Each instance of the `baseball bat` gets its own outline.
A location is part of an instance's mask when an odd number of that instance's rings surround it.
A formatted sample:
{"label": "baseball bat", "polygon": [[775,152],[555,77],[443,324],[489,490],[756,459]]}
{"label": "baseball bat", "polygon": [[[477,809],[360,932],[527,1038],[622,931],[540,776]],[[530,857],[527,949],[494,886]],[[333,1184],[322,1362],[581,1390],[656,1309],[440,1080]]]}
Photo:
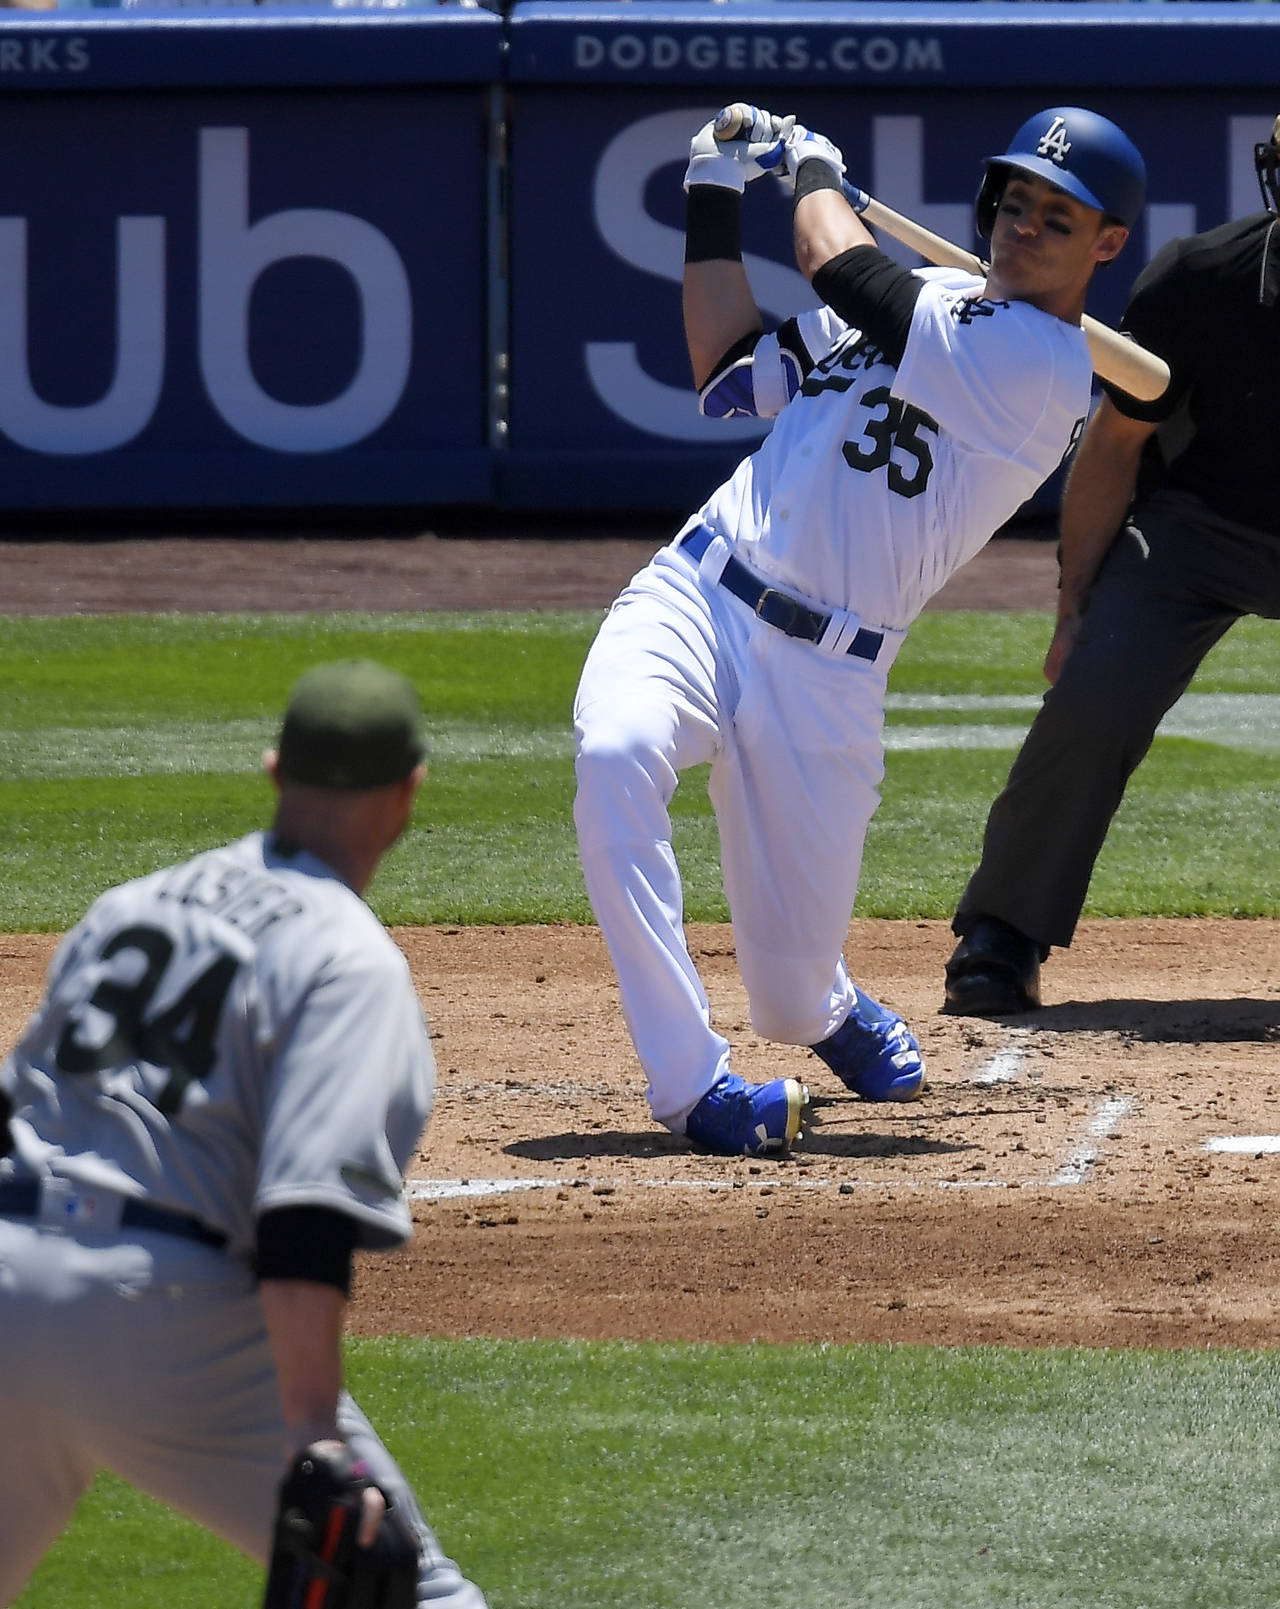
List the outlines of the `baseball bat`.
{"label": "baseball bat", "polygon": [[[1168,366],[1157,355],[1086,313],[1081,321],[1096,374],[1141,401],[1151,401],[1162,395],[1171,380]],[[974,255],[842,180],[842,188],[851,206],[872,226],[880,229],[936,265],[959,268],[984,279],[990,266]],[[726,141],[736,138],[744,124],[751,120],[752,110],[743,103],[734,103],[717,114],[714,131],[716,139]]]}

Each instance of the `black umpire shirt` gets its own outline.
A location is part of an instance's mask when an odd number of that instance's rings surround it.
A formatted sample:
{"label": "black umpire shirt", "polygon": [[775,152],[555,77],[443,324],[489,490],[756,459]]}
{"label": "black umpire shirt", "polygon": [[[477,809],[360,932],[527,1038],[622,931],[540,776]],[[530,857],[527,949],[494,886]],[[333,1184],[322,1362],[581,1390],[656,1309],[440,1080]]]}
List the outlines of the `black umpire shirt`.
{"label": "black umpire shirt", "polygon": [[1161,485],[1190,492],[1222,516],[1280,537],[1280,500],[1276,496],[1276,433],[1280,402],[1280,221],[1265,211],[1201,234],[1169,242],[1137,277],[1121,328],[1169,362],[1172,379],[1164,396],[1145,404],[1108,385],[1105,389],[1118,410],[1136,420],[1160,422],[1161,427],[1147,445],[1137,490],[1140,498]]}

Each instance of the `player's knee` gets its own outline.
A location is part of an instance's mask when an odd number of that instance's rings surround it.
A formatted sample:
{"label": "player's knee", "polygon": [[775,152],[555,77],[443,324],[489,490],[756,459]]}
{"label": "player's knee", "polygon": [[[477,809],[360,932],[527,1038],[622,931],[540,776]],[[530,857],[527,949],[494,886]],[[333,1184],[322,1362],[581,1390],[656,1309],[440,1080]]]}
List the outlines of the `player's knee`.
{"label": "player's knee", "polygon": [[663,751],[661,734],[649,731],[643,721],[632,719],[579,725],[575,769],[579,794],[617,795],[657,789],[660,793],[674,783],[675,774]]}
{"label": "player's knee", "polygon": [[575,762],[577,784],[574,811],[580,837],[617,842],[651,838],[665,831],[666,808],[677,778],[669,762],[637,727],[614,726],[580,732]]}

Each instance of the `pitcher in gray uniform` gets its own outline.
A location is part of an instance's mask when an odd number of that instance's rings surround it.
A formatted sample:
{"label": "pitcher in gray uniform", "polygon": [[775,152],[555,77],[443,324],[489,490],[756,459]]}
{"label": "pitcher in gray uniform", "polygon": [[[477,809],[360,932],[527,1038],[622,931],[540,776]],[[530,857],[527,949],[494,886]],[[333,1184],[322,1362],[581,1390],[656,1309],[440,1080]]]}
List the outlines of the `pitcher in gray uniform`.
{"label": "pitcher in gray uniform", "polygon": [[0,1496],[0,1605],[13,1601],[100,1468],[109,1468],[266,1563],[282,1474],[297,1453],[318,1443],[344,1442],[419,1541],[418,1601],[449,1609],[484,1609],[484,1596],[442,1552],[394,1461],[343,1386],[340,1344],[354,1250],[396,1247],[412,1233],[402,1179],[433,1103],[436,1068],[405,958],[361,897],[384,854],[404,831],[424,769],[419,701],[407,680],[366,660],[316,666],[296,683],[276,749],[263,757],[279,798],[273,828],[105,892],[55,952],[43,1001],[0,1071],[0,1403],[6,1441]]}

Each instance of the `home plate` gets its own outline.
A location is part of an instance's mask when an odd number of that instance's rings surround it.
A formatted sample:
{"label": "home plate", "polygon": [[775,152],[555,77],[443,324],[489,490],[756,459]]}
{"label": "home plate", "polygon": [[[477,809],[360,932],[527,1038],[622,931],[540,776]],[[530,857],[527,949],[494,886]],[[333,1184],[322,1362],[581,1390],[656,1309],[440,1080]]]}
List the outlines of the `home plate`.
{"label": "home plate", "polygon": [[1204,1141],[1204,1147],[1207,1151],[1223,1153],[1244,1153],[1254,1155],[1280,1153],[1280,1135],[1246,1135],[1209,1138]]}

